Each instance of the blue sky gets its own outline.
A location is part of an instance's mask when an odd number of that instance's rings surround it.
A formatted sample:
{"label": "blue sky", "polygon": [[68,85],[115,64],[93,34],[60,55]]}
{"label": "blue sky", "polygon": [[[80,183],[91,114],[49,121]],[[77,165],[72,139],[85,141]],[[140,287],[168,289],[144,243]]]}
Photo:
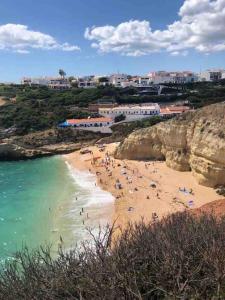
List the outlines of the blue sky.
{"label": "blue sky", "polygon": [[[59,68],[63,68],[69,75],[108,74],[119,71],[134,74],[145,74],[153,70],[197,70],[216,67],[225,67],[225,36],[217,25],[215,30],[210,23],[212,19],[217,24],[216,19],[222,26],[225,18],[225,0],[219,0],[115,0],[42,0],[37,1],[25,0],[1,0],[0,5],[0,81],[19,81],[22,76],[29,76],[56,75]],[[85,28],[89,28],[88,34],[84,37]],[[198,30],[204,29],[204,33],[201,37]],[[169,31],[167,25],[173,25]],[[26,28],[18,27],[18,25],[26,26]],[[178,24],[173,23],[178,20]]]}

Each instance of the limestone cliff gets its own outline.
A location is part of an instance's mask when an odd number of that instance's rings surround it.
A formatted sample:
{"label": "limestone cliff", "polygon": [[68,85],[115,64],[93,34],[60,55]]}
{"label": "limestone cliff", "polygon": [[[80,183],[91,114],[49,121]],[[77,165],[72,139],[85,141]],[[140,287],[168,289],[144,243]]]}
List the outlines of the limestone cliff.
{"label": "limestone cliff", "polygon": [[136,131],[130,135],[120,144],[115,153],[115,158],[126,159],[148,160],[151,159],[165,160],[168,166],[179,171],[192,171],[199,183],[208,186],[225,185],[225,103],[205,107],[194,112],[186,113],[181,116],[166,122],[160,123],[152,127]]}
{"label": "limestone cliff", "polygon": [[70,128],[66,129],[55,129],[37,132],[29,134],[22,136],[11,136],[7,138],[2,138],[0,144],[0,161],[5,160],[17,160],[35,158],[52,155],[69,153],[78,150],[83,147],[86,147],[93,144],[98,140],[107,135],[96,132],[86,132],[73,129]]}

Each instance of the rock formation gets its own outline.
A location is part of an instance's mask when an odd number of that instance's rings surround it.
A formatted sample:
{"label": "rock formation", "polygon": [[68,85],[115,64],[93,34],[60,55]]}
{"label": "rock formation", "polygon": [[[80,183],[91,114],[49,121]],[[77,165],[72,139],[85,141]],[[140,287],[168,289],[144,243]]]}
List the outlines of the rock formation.
{"label": "rock formation", "polygon": [[0,161],[5,160],[16,160],[36,158],[40,157],[49,156],[57,154],[64,154],[72,152],[88,146],[94,144],[98,140],[103,137],[108,135],[97,132],[90,132],[68,128],[69,129],[55,129],[43,131],[32,133],[22,136],[11,136],[7,138],[2,138],[0,144]]}
{"label": "rock formation", "polygon": [[192,171],[200,184],[213,187],[220,185],[225,185],[225,103],[220,104],[216,104],[202,108],[193,112],[186,113],[174,119],[160,123],[152,127],[135,131],[124,140],[117,149],[115,153],[116,158],[124,159],[145,160],[155,159],[160,160],[165,160],[167,165],[172,168],[179,171]]}

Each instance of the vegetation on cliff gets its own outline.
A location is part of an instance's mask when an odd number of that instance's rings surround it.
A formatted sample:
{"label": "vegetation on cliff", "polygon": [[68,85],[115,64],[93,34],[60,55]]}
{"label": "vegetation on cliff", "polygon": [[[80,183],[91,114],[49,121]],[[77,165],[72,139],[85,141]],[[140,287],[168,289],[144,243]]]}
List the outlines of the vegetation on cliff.
{"label": "vegetation on cliff", "polygon": [[0,279],[0,299],[16,300],[29,299],[45,300],[54,299],[161,299],[225,299],[225,259],[224,255],[225,241],[225,217],[219,219],[211,215],[204,215],[196,218],[186,212],[169,216],[160,222],[146,224],[142,223],[131,225],[125,230],[111,248],[112,232],[109,227],[107,232],[94,239],[91,243],[85,245],[82,251],[72,250],[67,255],[61,251],[57,260],[52,260],[48,249],[43,249],[30,254],[27,250],[17,254],[16,260],[5,266]]}
{"label": "vegetation on cliff", "polygon": [[8,103],[0,108],[0,128],[6,128],[15,127],[18,134],[24,134],[35,131],[49,129],[68,118],[80,118],[89,116],[91,114],[84,110],[90,103],[94,103],[99,99],[114,99],[120,104],[124,103],[167,102],[172,102],[182,100],[189,100],[192,107],[201,107],[211,103],[220,102],[225,101],[225,80],[217,83],[196,83],[184,85],[169,85],[164,88],[163,92],[168,94],[160,95],[142,94],[137,88],[128,88],[122,89],[111,86],[105,87],[100,87],[92,89],[83,89],[75,88],[65,91],[58,91],[52,90],[46,87],[30,87],[19,85],[0,85],[0,97],[3,97]]}

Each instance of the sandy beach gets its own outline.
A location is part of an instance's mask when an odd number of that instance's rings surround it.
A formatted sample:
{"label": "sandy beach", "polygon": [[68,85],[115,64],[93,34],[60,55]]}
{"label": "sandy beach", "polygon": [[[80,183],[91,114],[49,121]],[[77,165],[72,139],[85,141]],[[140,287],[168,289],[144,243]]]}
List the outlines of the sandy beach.
{"label": "sandy beach", "polygon": [[99,185],[104,190],[108,191],[115,197],[115,201],[112,222],[116,220],[116,224],[124,228],[129,221],[139,221],[142,217],[145,221],[149,221],[153,218],[159,219],[170,213],[196,208],[220,198],[214,189],[199,185],[190,172],[179,172],[171,169],[166,166],[165,162],[153,161],[140,161],[120,160],[114,159],[113,153],[118,144],[107,144],[103,152],[97,146],[89,147],[91,153],[83,154],[79,151],[63,156],[70,165],[79,170],[87,170],[96,175]]}

